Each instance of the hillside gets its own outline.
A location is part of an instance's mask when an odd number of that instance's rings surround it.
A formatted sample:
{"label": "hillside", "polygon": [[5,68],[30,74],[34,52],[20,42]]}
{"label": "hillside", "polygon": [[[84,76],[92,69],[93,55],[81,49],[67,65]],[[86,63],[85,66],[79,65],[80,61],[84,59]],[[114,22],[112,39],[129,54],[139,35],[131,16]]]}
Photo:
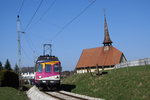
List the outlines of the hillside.
{"label": "hillside", "polygon": [[63,80],[63,84],[66,84],[74,86],[74,88],[70,91],[72,92],[86,95],[96,97],[103,98],[107,100],[150,100],[150,65],[146,71],[145,66],[137,66],[139,67],[123,68],[117,69],[109,71],[108,70],[108,74],[104,74],[100,76],[91,76],[91,74],[90,73],[82,74],[78,74],[72,75],[67,78]]}
{"label": "hillside", "polygon": [[25,96],[23,92],[19,92],[17,89],[10,87],[0,87],[0,100],[26,100]]}

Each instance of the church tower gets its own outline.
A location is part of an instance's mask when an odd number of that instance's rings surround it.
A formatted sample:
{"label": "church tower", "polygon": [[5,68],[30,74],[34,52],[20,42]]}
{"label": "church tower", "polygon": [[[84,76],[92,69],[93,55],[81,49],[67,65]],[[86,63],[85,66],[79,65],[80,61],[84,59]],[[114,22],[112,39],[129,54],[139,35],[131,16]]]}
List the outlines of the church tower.
{"label": "church tower", "polygon": [[112,45],[112,42],[109,35],[107,24],[105,13],[104,14],[104,22],[105,20],[104,29],[104,39],[103,43],[104,45],[104,51],[105,51],[109,50],[109,46]]}
{"label": "church tower", "polygon": [[110,38],[107,26],[107,23],[105,13],[104,15],[105,22],[104,27],[104,33],[105,37],[104,35],[104,41],[103,42],[104,46],[109,46],[113,43],[112,42]]}

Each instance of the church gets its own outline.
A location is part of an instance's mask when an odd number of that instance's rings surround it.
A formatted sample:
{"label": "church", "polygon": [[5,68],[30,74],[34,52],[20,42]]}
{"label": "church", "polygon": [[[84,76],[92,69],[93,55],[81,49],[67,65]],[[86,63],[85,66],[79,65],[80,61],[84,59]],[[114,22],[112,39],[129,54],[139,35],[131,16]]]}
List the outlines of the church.
{"label": "church", "polygon": [[111,69],[117,64],[122,63],[120,62],[125,62],[127,61],[124,55],[121,51],[117,49],[113,46],[112,45],[113,42],[111,40],[109,34],[106,20],[106,16],[104,16],[104,22],[105,20],[104,29],[105,27],[104,32],[104,36],[103,47],[99,47],[95,48],[85,49],[83,50],[78,62],[75,69],[77,73],[85,73],[89,71],[89,68],[91,72],[93,72],[97,71],[97,68],[99,71],[102,70],[102,68],[105,70]]}

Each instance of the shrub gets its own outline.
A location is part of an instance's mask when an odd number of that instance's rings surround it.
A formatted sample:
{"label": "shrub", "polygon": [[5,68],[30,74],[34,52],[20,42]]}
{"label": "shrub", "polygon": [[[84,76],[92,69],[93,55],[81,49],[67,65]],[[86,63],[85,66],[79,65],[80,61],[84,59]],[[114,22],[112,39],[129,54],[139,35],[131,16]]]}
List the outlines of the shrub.
{"label": "shrub", "polygon": [[7,70],[4,70],[0,71],[0,87],[7,86],[11,87],[18,88],[19,84],[19,79],[18,74],[15,73],[11,71]]}

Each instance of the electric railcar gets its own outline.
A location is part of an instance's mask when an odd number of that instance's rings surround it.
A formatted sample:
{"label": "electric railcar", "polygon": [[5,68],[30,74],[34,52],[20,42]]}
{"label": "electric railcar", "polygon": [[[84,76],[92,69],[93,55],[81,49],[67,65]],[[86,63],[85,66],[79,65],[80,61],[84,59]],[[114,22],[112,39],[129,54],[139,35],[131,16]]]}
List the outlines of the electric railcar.
{"label": "electric railcar", "polygon": [[41,87],[43,88],[45,87],[48,88],[46,87],[50,88],[54,87],[59,88],[60,86],[60,78],[61,68],[61,64],[57,57],[53,56],[45,55],[47,56],[42,56],[38,57],[37,62],[36,60],[35,73],[35,84],[37,87]]}

